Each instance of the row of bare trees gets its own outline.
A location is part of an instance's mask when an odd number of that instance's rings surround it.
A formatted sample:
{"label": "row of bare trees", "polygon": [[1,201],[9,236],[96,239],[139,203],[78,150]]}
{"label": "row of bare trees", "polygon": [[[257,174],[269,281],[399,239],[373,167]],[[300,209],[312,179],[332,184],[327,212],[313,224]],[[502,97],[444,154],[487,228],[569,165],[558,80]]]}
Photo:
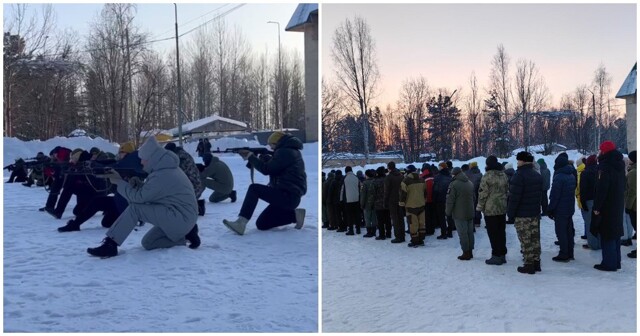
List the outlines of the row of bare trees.
{"label": "row of bare trees", "polygon": [[[13,16],[5,22],[4,55],[4,104],[5,135],[29,139],[66,135],[75,128],[83,128],[93,134],[115,141],[135,140],[142,131],[156,129],[169,129],[177,126],[177,78],[175,50],[162,54],[154,49],[155,40],[136,23],[136,4],[106,4],[93,21],[85,40],[72,33],[62,33],[55,30],[55,13],[51,4],[33,9],[26,5],[14,5]],[[187,122],[216,114],[245,122],[253,129],[273,129],[281,125],[288,128],[304,128],[304,72],[301,56],[297,50],[283,49],[281,60],[281,84],[278,86],[278,54],[253,50],[238,27],[231,27],[222,18],[201,27],[188,36],[180,39],[180,59],[183,121]]]}
{"label": "row of bare trees", "polygon": [[[594,151],[603,139],[617,139],[620,144],[625,144],[626,123],[611,96],[611,76],[602,64],[595,70],[592,83],[580,85],[575,91],[564,95],[559,106],[552,106],[550,93],[540,69],[534,61],[522,58],[517,61],[513,71],[510,57],[503,45],[499,45],[490,63],[491,69],[487,86],[481,87],[475,73],[471,73],[467,85],[451,90],[447,88],[433,89],[425,76],[406,79],[403,83],[395,106],[388,105],[384,111],[374,104],[379,76],[376,63],[375,43],[368,25],[364,19],[358,17],[344,21],[333,34],[332,52],[336,80],[323,79],[322,103],[323,154],[328,157],[333,153],[342,151],[368,154],[369,147],[378,151],[402,151],[407,161],[419,161],[422,155],[439,159],[459,158],[463,159],[494,154],[504,157],[511,155],[511,151],[517,148],[543,144],[548,152],[554,144],[562,144],[586,153]],[[369,146],[368,133],[373,134],[374,140]],[[353,145],[353,141],[361,141],[365,146]],[[375,76],[366,76],[367,72],[374,71]]]}

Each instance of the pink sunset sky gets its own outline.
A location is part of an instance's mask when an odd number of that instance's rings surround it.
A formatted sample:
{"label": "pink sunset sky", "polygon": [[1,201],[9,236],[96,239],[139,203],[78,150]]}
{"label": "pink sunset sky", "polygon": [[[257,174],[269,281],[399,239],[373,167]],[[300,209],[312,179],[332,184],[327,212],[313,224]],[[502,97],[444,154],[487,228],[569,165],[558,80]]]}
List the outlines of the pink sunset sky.
{"label": "pink sunset sky", "polygon": [[[333,80],[335,73],[331,56],[332,40],[335,29],[347,18],[359,16],[365,19],[369,25],[376,44],[377,62],[381,76],[377,98],[374,103],[384,109],[389,104],[395,106],[402,82],[406,79],[424,75],[431,88],[462,89],[461,94],[467,94],[470,75],[474,70],[483,94],[488,85],[492,58],[496,54],[498,45],[503,44],[510,59],[510,73],[513,78],[517,60],[523,58],[534,62],[544,77],[552,97],[551,102],[556,107],[562,95],[574,91],[577,86],[591,83],[596,69],[602,62],[612,77],[611,92],[615,95],[636,61],[637,39],[637,4],[341,4],[322,4],[322,76]],[[620,99],[619,103],[621,110],[624,102]]]}

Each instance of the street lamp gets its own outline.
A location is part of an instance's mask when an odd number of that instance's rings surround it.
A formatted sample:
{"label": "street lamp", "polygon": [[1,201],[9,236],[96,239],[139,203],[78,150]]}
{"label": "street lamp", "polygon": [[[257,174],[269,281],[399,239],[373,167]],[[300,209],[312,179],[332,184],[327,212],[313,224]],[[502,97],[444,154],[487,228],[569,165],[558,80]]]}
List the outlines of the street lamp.
{"label": "street lamp", "polygon": [[282,92],[281,65],[281,53],[280,30],[280,23],[275,21],[268,21],[267,23],[277,24],[278,34],[278,90],[278,102],[280,105],[279,110],[280,114],[279,118],[280,124],[280,130],[283,131],[283,109]]}
{"label": "street lamp", "polygon": [[182,108],[181,99],[182,99],[180,71],[179,50],[178,30],[177,15],[177,5],[178,4],[174,3],[175,15],[175,26],[176,48],[177,72],[177,104],[178,122],[178,126],[179,146],[183,146],[182,135]]}

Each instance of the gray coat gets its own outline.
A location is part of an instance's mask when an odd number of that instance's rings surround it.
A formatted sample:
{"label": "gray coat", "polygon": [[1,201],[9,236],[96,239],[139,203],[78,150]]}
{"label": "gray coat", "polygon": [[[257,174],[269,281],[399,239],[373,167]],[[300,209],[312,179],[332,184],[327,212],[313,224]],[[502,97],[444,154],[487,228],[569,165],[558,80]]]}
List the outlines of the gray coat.
{"label": "gray coat", "polygon": [[[132,187],[128,182],[121,180],[115,181],[118,193],[126,199],[130,205],[162,205],[153,208],[153,217],[165,222],[151,224],[161,227],[165,234],[174,241],[182,239],[191,229],[197,221],[198,208],[193,185],[186,175],[179,167],[179,159],[177,155],[158,146],[152,153],[143,169],[149,174],[143,185],[137,188]],[[148,209],[148,207],[140,207],[140,209]]]}
{"label": "gray coat", "polygon": [[213,156],[211,162],[200,174],[203,184],[208,188],[222,194],[229,194],[233,190],[234,184],[233,176],[228,166],[217,157]]}

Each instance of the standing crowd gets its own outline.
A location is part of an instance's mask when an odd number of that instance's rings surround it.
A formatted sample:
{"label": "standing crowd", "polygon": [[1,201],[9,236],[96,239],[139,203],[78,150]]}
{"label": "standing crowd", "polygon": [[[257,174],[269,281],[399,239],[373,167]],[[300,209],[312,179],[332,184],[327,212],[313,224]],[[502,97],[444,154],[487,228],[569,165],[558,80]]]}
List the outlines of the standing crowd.
{"label": "standing crowd", "polygon": [[[531,153],[524,151],[516,154],[517,166],[515,171],[509,162],[499,163],[495,156],[488,156],[483,175],[475,161],[455,168],[450,161],[435,165],[423,164],[420,171],[413,165],[407,165],[402,172],[394,162],[355,174],[349,165],[343,170],[333,170],[327,174],[322,173],[322,228],[352,236],[361,233],[361,228],[367,230],[363,237],[382,241],[389,238],[393,244],[405,243],[409,233],[408,247],[416,248],[425,245],[425,237],[434,235],[439,227],[438,240],[453,238],[453,231],[457,231],[462,253],[457,259],[468,260],[473,258],[476,228],[480,227],[483,216],[491,248],[491,257],[484,262],[489,265],[501,265],[507,262],[506,224],[514,224],[520,243],[524,264],[516,269],[519,273],[534,274],[541,271],[540,216],[546,216],[554,222],[558,255],[551,260],[564,263],[574,260],[575,228],[573,217],[577,207],[583,219],[582,248],[602,251],[602,261],[593,268],[603,271],[616,271],[621,268],[621,245],[631,246],[636,236],[636,151],[630,152],[627,160],[612,141],[605,141],[600,146],[598,155],[590,155],[572,163],[566,153],[560,153],[553,162],[553,175],[542,158],[535,161]],[[636,258],[636,249],[626,255],[630,258]]]}

